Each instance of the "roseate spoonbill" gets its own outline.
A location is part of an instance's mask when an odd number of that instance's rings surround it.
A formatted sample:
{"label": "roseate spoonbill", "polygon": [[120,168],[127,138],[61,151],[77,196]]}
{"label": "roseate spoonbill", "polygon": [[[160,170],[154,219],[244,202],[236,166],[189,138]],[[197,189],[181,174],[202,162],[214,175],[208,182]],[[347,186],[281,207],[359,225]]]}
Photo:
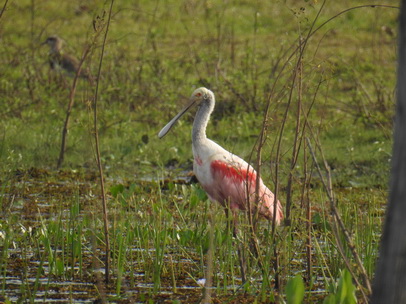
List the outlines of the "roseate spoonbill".
{"label": "roseate spoonbill", "polygon": [[[49,63],[52,70],[58,71],[63,70],[71,75],[75,75],[79,67],[79,60],[71,55],[64,53],[62,48],[63,44],[63,40],[59,37],[54,35],[47,38],[42,44],[46,44],[50,46],[49,57]],[[85,78],[89,79],[91,78],[87,70],[82,69],[79,76]]]}
{"label": "roseate spoonbill", "polygon": [[193,168],[195,174],[202,187],[207,193],[210,199],[219,203],[225,208],[227,218],[230,209],[234,216],[234,235],[236,232],[235,213],[237,209],[244,210],[248,210],[248,199],[253,213],[258,210],[258,214],[269,220],[275,219],[276,224],[279,224],[283,217],[282,207],[279,201],[275,201],[274,194],[266,187],[261,179],[259,179],[258,203],[255,207],[257,174],[253,167],[239,157],[229,152],[213,141],[207,138],[206,133],[206,128],[215,104],[215,98],[213,92],[203,87],[195,90],[191,96],[189,102],[158,134],[159,138],[163,137],[167,134],[178,119],[194,105],[199,106],[194,120],[192,134],[192,143],[194,159]]}

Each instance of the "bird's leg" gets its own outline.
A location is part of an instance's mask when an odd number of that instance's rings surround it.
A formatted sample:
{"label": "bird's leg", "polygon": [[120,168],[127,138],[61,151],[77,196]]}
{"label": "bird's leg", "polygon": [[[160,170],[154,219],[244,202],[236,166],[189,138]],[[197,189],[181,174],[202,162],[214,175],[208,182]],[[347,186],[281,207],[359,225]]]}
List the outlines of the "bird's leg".
{"label": "bird's leg", "polygon": [[232,212],[233,217],[232,221],[233,231],[233,235],[236,239],[237,238],[238,232],[238,216],[236,212],[232,210],[231,212]]}
{"label": "bird's leg", "polygon": [[238,215],[236,211],[235,210],[231,210],[233,217],[232,221],[233,229],[233,235],[237,244],[237,251],[239,259],[241,274],[242,283],[243,285],[247,281],[246,276],[246,261],[244,253],[244,243],[239,241],[237,237],[238,233]]}
{"label": "bird's leg", "polygon": [[[242,284],[245,284],[246,280],[246,264],[243,247],[243,244],[239,242],[237,237],[238,233],[238,220],[236,211],[230,210],[230,208],[228,203],[224,208],[227,221],[227,232],[231,230],[230,224],[231,225],[232,225],[233,236],[235,240],[237,247],[237,251],[240,265],[241,275]],[[233,217],[231,220],[230,217],[230,211],[231,211]]]}
{"label": "bird's leg", "polygon": [[[230,231],[232,227],[233,237],[236,238],[237,238],[238,230],[238,220],[237,215],[235,211],[232,210],[231,211],[229,206],[225,206],[224,209],[227,221],[226,231]],[[231,220],[230,215],[230,210],[233,218]],[[232,225],[231,227],[229,226]]]}
{"label": "bird's leg", "polygon": [[226,233],[227,233],[231,230],[230,223],[231,225],[231,221],[229,215],[229,206],[224,206],[224,208],[226,219]]}
{"label": "bird's leg", "polygon": [[257,231],[258,215],[258,210],[255,206],[252,210],[254,212],[251,214],[252,218],[250,220],[249,218],[250,224],[250,251],[256,258],[260,257],[258,240],[256,235]]}
{"label": "bird's leg", "polygon": [[[237,251],[239,259],[241,274],[242,285],[243,284],[245,284],[247,280],[246,275],[246,262],[244,252],[244,248],[242,243],[238,243],[237,244]],[[236,241],[238,242],[238,240]]]}
{"label": "bird's leg", "polygon": [[[232,227],[233,230],[233,236],[235,240],[237,247],[238,258],[240,263],[241,275],[241,280],[244,285],[247,280],[246,271],[247,266],[245,261],[243,244],[239,243],[237,238],[238,232],[238,223],[237,214],[235,211],[231,210],[230,209],[230,205],[228,204],[224,206],[224,212],[226,215],[227,222],[227,226],[226,230],[228,234]],[[230,215],[230,211],[232,212],[233,217],[231,220]],[[232,226],[231,228],[230,226],[231,224]]]}

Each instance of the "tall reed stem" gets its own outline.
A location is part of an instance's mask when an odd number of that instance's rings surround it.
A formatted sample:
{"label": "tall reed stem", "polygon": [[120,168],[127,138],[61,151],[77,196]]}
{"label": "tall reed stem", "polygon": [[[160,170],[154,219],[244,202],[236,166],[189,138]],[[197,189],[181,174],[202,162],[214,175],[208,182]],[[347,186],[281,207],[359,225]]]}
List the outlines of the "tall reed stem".
{"label": "tall reed stem", "polygon": [[105,33],[102,46],[99,63],[97,79],[95,91],[94,106],[93,110],[94,118],[94,131],[95,147],[96,157],[99,173],[101,192],[102,197],[103,219],[104,224],[105,244],[105,281],[107,285],[109,282],[110,251],[109,228],[107,202],[104,183],[103,169],[102,167],[99,140],[97,124],[98,122],[98,111],[97,113],[98,93],[99,85],[104,53],[107,37],[108,32],[111,19],[112,11],[114,0],[111,0],[109,11],[108,19],[106,25]]}

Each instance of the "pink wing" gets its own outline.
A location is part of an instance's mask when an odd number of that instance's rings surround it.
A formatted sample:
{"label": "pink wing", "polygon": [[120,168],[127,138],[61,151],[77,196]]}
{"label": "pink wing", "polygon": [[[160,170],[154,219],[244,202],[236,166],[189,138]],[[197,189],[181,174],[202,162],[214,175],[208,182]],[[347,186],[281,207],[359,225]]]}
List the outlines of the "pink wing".
{"label": "pink wing", "polygon": [[[229,203],[231,209],[247,210],[247,199],[254,205],[255,201],[256,179],[257,176],[255,170],[244,162],[244,163],[234,162],[236,163],[230,163],[218,160],[214,160],[211,164],[210,168],[213,179],[213,183],[210,185],[203,186],[206,191],[212,200],[215,200],[224,206],[225,206]],[[274,204],[274,195],[263,183],[260,178],[259,195],[260,199],[259,214],[270,220],[273,220]],[[276,222],[278,225],[283,217],[282,207],[279,201],[277,201],[276,216]],[[255,212],[255,206],[251,206],[252,211]]]}

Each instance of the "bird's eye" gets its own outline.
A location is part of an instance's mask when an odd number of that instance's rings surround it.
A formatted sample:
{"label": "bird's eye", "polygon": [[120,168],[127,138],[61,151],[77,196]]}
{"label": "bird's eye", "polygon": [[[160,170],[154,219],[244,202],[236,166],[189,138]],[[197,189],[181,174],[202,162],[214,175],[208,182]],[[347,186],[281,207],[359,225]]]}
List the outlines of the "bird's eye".
{"label": "bird's eye", "polygon": [[200,92],[196,93],[197,98],[198,97],[201,97],[203,95],[201,94],[203,93]]}

